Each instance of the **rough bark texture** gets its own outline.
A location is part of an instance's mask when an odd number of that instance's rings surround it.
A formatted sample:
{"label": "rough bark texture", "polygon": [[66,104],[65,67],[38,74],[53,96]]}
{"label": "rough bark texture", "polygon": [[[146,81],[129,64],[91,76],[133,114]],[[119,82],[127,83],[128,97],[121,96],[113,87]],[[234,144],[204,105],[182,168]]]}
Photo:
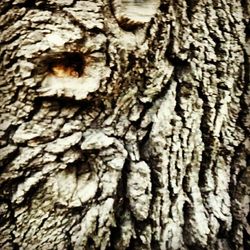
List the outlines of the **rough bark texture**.
{"label": "rough bark texture", "polygon": [[248,249],[250,240],[249,213],[249,131],[249,40],[250,36],[249,19],[250,5],[248,0],[164,0],[160,2],[151,0],[140,1],[28,0],[1,0],[0,6],[1,48],[1,116],[0,135],[1,139],[0,212],[0,249],[162,249]]}

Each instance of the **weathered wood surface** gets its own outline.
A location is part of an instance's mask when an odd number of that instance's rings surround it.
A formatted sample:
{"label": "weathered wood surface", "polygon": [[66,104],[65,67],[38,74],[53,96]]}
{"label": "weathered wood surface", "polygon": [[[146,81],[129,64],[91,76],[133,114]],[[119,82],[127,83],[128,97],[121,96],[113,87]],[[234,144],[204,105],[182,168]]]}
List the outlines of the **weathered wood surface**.
{"label": "weathered wood surface", "polygon": [[1,115],[0,120],[0,170],[0,249],[7,249],[176,249],[248,249],[250,236],[249,217],[249,77],[249,21],[250,5],[248,1],[215,0],[139,1],[29,0],[0,1],[0,53],[1,57],[0,84]]}

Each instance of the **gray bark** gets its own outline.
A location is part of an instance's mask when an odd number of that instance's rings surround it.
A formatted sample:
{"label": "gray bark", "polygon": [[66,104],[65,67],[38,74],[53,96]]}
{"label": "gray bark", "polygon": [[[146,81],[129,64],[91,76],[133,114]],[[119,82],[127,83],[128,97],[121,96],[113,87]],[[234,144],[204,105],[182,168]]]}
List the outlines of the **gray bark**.
{"label": "gray bark", "polygon": [[138,1],[36,0],[2,0],[0,4],[1,81],[0,156],[0,249],[143,249],[247,249],[250,243],[249,208],[249,150],[249,40],[250,36],[249,23],[250,6],[248,0],[208,0],[192,1],[186,0]]}

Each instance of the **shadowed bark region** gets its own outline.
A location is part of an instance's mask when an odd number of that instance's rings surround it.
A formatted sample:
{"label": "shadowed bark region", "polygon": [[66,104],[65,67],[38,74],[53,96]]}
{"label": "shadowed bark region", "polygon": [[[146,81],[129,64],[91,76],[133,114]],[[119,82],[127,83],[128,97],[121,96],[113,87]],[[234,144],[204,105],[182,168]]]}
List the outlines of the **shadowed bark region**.
{"label": "shadowed bark region", "polygon": [[194,250],[241,250],[250,248],[249,204],[250,186],[249,155],[249,112],[250,4],[243,0],[175,0],[144,0],[140,1],[130,0],[35,0],[5,0],[0,2],[0,88],[1,112],[0,119],[0,249],[77,249]]}

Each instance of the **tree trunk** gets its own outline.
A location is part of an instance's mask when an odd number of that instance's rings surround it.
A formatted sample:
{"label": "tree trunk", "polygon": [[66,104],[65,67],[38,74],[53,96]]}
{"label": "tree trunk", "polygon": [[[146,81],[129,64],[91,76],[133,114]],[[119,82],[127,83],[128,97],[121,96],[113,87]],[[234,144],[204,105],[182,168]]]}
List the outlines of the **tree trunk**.
{"label": "tree trunk", "polygon": [[250,5],[247,0],[175,0],[114,1],[60,0],[2,0],[0,4],[1,25],[1,114],[0,135],[1,139],[0,210],[0,249],[7,249],[150,249],[154,250],[161,249],[246,249],[250,247],[249,204],[250,175],[249,166],[249,75],[249,21]]}

